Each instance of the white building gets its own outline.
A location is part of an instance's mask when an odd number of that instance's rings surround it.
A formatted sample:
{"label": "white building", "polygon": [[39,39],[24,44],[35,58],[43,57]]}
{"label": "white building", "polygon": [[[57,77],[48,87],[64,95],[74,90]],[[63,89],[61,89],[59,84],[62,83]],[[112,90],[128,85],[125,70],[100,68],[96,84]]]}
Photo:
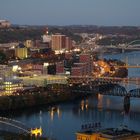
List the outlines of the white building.
{"label": "white building", "polygon": [[5,20],[0,20],[0,28],[7,28],[11,26],[11,23],[9,21]]}

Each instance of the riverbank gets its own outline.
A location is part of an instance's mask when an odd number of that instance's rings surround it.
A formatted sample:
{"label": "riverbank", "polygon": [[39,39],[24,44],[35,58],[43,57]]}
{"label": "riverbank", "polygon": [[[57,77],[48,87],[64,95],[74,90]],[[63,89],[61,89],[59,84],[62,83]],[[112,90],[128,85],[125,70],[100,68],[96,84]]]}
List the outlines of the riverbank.
{"label": "riverbank", "polygon": [[[51,84],[53,85],[49,85],[46,87],[36,87],[33,89],[29,90],[25,90],[13,95],[9,96],[0,96],[0,111],[3,112],[11,110],[18,110],[41,106],[46,105],[54,104],[62,102],[73,101],[77,99],[86,97],[94,94],[94,91],[95,93],[97,88],[98,90],[98,85],[91,90],[93,90],[91,93],[90,88],[90,86],[88,85],[73,85],[72,87],[68,85],[58,84]],[[123,74],[125,74],[121,72],[123,71],[120,72]],[[77,92],[74,92],[75,91]]]}
{"label": "riverbank", "polygon": [[41,94],[38,90],[38,92],[32,92],[32,94],[28,93],[25,93],[21,95],[4,96],[0,96],[0,111],[2,112],[12,110],[17,110],[29,108],[34,107],[38,107],[40,106],[53,104],[63,102],[71,101],[76,100],[76,99],[85,97],[91,95],[88,93],[73,93],[69,87],[66,86],[62,88],[64,89],[59,90],[58,88],[59,88],[58,86],[57,89],[54,90],[48,89],[41,90]]}

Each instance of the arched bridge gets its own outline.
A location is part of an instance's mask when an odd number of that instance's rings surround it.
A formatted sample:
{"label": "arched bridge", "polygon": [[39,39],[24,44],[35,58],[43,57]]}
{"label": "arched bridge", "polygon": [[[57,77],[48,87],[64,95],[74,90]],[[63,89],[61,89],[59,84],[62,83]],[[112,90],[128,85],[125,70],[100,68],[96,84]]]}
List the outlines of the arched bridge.
{"label": "arched bridge", "polygon": [[129,48],[132,47],[130,48],[135,47],[133,48],[138,47],[140,48],[140,40],[135,40],[133,41],[132,41],[125,46],[125,48]]}
{"label": "arched bridge", "polygon": [[128,93],[124,87],[119,85],[120,84],[109,84],[107,85],[103,85],[99,87],[99,93],[104,95],[119,96],[126,96]]}
{"label": "arched bridge", "polygon": [[0,117],[0,130],[10,132],[21,134],[25,134],[37,137],[38,136],[42,136],[42,129],[41,127],[39,128],[32,129],[28,127],[24,124],[21,122],[16,120],[3,117]]}
{"label": "arched bridge", "polygon": [[81,93],[81,95],[84,94],[91,94],[89,95],[99,93],[103,95],[119,96],[124,96],[129,95],[129,97],[135,97],[140,98],[140,89],[138,88],[139,89],[135,89],[128,91],[125,89],[126,88],[118,84],[114,84],[110,83],[111,84],[107,83],[109,84],[93,85],[80,85],[76,84],[76,85],[71,87],[71,92],[76,93]]}
{"label": "arched bridge", "polygon": [[119,96],[124,96],[129,95],[129,97],[133,97],[140,98],[140,89],[139,88],[135,89],[133,89],[129,91],[126,90],[125,87],[121,86],[118,84],[111,84],[107,85],[103,85],[99,87],[99,93],[103,95]]}
{"label": "arched bridge", "polygon": [[116,48],[121,49],[122,49],[122,53],[123,52],[126,50],[140,50],[140,40],[133,40],[135,41],[131,41],[131,42],[126,44],[122,46],[123,45],[117,46],[116,47]]}
{"label": "arched bridge", "polygon": [[11,132],[14,132],[22,134],[30,134],[30,128],[27,127],[27,126],[20,122],[13,119],[6,118],[4,117],[0,117],[0,130]]}
{"label": "arched bridge", "polygon": [[138,87],[137,89],[133,89],[129,91],[129,94],[133,97],[139,97],[140,99],[140,89]]}

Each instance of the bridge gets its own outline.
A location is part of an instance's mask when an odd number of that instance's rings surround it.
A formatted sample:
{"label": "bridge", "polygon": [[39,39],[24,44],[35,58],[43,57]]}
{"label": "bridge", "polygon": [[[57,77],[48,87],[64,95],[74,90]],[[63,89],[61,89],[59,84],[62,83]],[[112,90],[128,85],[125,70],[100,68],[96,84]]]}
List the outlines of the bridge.
{"label": "bridge", "polygon": [[33,136],[31,135],[38,136],[38,135],[41,136],[42,134],[42,130],[43,129],[39,128],[32,129],[26,126],[26,125],[19,121],[12,119],[4,117],[0,117],[0,130],[4,131],[11,132],[18,134],[30,135]]}
{"label": "bridge", "polygon": [[131,43],[126,44],[126,48],[140,48],[140,40],[135,40],[133,41],[129,42]]}
{"label": "bridge", "polygon": [[111,84],[109,83],[116,84],[121,82],[126,83],[133,83],[140,84],[140,78],[132,77],[123,78],[119,77],[101,77],[85,76],[71,76],[68,78],[68,82],[70,85],[75,84],[81,84],[88,85],[93,84],[98,85]]}
{"label": "bridge", "polygon": [[115,77],[98,77],[98,78],[90,76],[71,76],[69,79],[69,83],[71,87],[72,85],[72,92],[79,93],[87,94],[100,93],[104,95],[122,96],[126,96],[126,95],[130,94],[130,97],[136,97],[140,98],[140,89],[135,89],[128,92],[126,90],[123,86],[121,86],[122,83],[126,84],[131,83],[138,85],[140,85],[140,78],[129,77],[125,78]]}
{"label": "bridge", "polygon": [[115,46],[116,45],[112,46],[113,45],[109,46],[106,46],[107,49],[121,49],[123,53],[125,50],[140,50],[140,40],[135,40],[133,41],[132,41],[129,43],[121,45]]}
{"label": "bridge", "polygon": [[89,87],[85,85],[81,86],[76,86],[76,89],[75,86],[72,90],[72,92],[76,93],[87,94],[91,95],[94,94],[110,95],[111,96],[120,96],[124,97],[128,95],[130,96],[128,97],[133,97],[140,98],[140,88],[134,89],[133,89],[129,91],[126,90],[125,87],[122,86],[118,84],[113,84],[109,83],[111,84],[97,86]]}
{"label": "bridge", "polygon": [[122,86],[118,84],[110,84],[112,85],[105,86],[101,86],[99,89],[99,93],[103,95],[119,96],[125,96],[129,95],[129,97],[133,97],[140,98],[140,88],[134,89],[133,89],[129,91],[126,90],[125,87]]}
{"label": "bridge", "polygon": [[123,66],[114,66],[117,68],[140,68],[140,65],[125,65]]}

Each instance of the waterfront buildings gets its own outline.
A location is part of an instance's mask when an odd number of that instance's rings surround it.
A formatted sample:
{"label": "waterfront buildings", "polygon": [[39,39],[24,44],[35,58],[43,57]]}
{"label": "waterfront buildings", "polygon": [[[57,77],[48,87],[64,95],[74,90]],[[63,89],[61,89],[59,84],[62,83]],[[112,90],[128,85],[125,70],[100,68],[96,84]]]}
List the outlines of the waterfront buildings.
{"label": "waterfront buildings", "polygon": [[139,140],[140,138],[140,133],[138,133],[132,130],[130,130],[126,128],[111,128],[107,129],[95,132],[96,131],[89,130],[82,132],[80,132],[76,133],[76,140]]}
{"label": "waterfront buildings", "polygon": [[79,61],[73,64],[72,68],[71,69],[71,75],[74,76],[82,76],[91,75],[92,69],[93,71],[92,59],[90,55],[91,54],[87,54],[83,53],[84,54],[80,54],[78,60],[79,58]]}
{"label": "waterfront buildings", "polygon": [[14,75],[13,68],[7,65],[0,65],[0,85],[1,95],[10,95],[18,90],[23,89],[23,86],[22,79],[14,78]]}
{"label": "waterfront buildings", "polygon": [[4,95],[10,95],[18,90],[22,90],[23,88],[23,84],[21,79],[8,79],[10,80],[6,80],[3,85]]}

